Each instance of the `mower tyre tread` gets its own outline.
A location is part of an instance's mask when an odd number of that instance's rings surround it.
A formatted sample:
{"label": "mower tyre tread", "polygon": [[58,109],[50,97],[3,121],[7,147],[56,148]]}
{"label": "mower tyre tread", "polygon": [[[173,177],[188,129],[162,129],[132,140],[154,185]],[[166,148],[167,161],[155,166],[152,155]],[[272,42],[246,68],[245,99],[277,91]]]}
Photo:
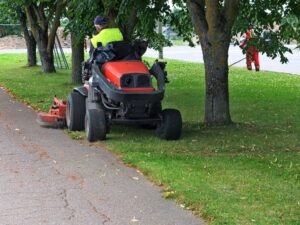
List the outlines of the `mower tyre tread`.
{"label": "mower tyre tread", "polygon": [[179,139],[181,135],[182,125],[182,119],[181,115],[179,111],[175,109],[166,109],[162,111],[162,121],[160,125],[158,126],[156,131],[158,135],[161,139],[170,140],[177,140]]}
{"label": "mower tyre tread", "polygon": [[68,98],[67,108],[68,108],[66,113],[68,114],[67,117],[67,125],[70,131],[80,131],[84,130],[85,126],[84,122],[85,120],[86,106],[85,100],[87,99],[78,92],[75,91],[71,93]]}
{"label": "mower tyre tread", "polygon": [[85,123],[86,131],[86,136],[89,142],[94,142],[98,140],[106,140],[107,126],[106,120],[105,113],[103,110],[95,109],[88,109],[86,113]]}

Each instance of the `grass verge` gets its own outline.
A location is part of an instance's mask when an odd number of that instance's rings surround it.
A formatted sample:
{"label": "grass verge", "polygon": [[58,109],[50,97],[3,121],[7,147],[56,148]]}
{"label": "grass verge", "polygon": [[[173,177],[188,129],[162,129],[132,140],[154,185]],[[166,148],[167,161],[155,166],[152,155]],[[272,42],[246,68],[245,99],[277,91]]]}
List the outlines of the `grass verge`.
{"label": "grass verge", "polygon": [[[168,191],[167,197],[173,198],[207,219],[210,224],[299,224],[300,217],[300,77],[285,74],[266,72],[257,73],[235,68],[230,70],[230,97],[232,119],[237,123],[231,126],[207,128],[201,122],[203,118],[204,96],[204,74],[202,65],[170,60],[168,65],[169,77],[171,82],[167,87],[166,96],[163,106],[177,108],[182,112],[184,122],[182,139],[178,141],[164,141],[157,138],[152,130],[142,130],[136,127],[118,126],[113,126],[105,145],[113,151],[119,153],[124,161],[138,168],[151,179],[160,184]],[[70,71],[60,71],[56,74],[50,75],[42,75],[40,68],[25,68],[25,55],[0,55],[0,83],[9,89],[18,99],[22,99],[39,109],[47,111],[54,94],[65,99],[72,87],[70,80]],[[77,139],[81,134],[73,134]]]}

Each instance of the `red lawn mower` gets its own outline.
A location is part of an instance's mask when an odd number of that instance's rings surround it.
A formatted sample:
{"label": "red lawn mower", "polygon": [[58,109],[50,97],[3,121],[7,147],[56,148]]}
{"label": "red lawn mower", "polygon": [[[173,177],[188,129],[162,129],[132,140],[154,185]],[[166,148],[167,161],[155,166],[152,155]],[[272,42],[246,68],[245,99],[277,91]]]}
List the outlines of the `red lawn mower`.
{"label": "red lawn mower", "polygon": [[[181,115],[179,111],[175,109],[166,109],[162,110],[161,102],[164,96],[166,79],[165,63],[156,61],[150,69],[140,60],[140,56],[131,44],[123,41],[112,43],[105,47],[100,47],[95,50],[89,62],[83,63],[82,74],[84,85],[73,89],[66,102],[55,99],[54,110],[53,106],[48,114],[39,114],[38,118],[40,122],[49,122],[49,117],[54,117],[53,122],[65,121],[68,128],[72,131],[78,131],[85,130],[87,139],[91,142],[105,139],[110,130],[110,126],[114,124],[140,124],[142,127],[155,129],[158,136],[163,139],[170,140],[175,140],[179,139],[181,135],[182,123]],[[157,87],[154,87],[152,82],[153,76],[157,81]]]}

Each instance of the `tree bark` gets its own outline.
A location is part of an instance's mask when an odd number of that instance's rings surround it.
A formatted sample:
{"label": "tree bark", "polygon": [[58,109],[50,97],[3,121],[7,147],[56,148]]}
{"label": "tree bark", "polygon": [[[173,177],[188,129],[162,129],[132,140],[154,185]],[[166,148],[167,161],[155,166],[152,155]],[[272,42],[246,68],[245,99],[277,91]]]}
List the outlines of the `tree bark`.
{"label": "tree bark", "polygon": [[[162,45],[159,49],[158,54],[159,52],[158,57],[160,59],[164,59],[163,52],[163,48]],[[160,20],[158,23],[158,33],[162,35],[163,34],[162,27],[162,23]]]}
{"label": "tree bark", "polygon": [[19,17],[19,19],[24,36],[27,49],[27,66],[32,67],[37,65],[36,52],[36,42],[32,34],[28,29],[26,18],[26,15],[22,12],[20,12]]}
{"label": "tree bark", "polygon": [[204,121],[206,125],[222,125],[231,123],[231,119],[229,105],[229,99],[228,76],[228,52],[229,44],[226,40],[222,40],[218,43],[208,44],[201,44],[202,46],[203,55],[205,66],[205,82],[206,86],[205,107],[205,114]]}
{"label": "tree bark", "polygon": [[228,72],[228,53],[230,41],[231,29],[236,18],[236,14],[239,0],[225,0],[224,6],[217,0],[188,0],[187,5],[195,31],[199,38],[201,44],[205,67],[205,81],[206,85],[205,108],[205,116],[204,121],[206,125],[217,125],[228,124],[232,122],[230,114],[229,101]]}
{"label": "tree bark", "polygon": [[[30,25],[32,33],[37,44],[39,52],[41,59],[43,71],[46,73],[51,73],[56,72],[54,64],[53,47],[54,49],[56,31],[60,24],[60,18],[64,10],[67,3],[66,1],[55,1],[54,5],[50,5],[49,9],[50,9],[46,15],[47,9],[47,4],[49,4],[45,2],[38,4],[32,3],[25,7],[26,17]],[[51,27],[49,30],[50,20],[51,22]]]}
{"label": "tree bark", "polygon": [[81,83],[82,79],[81,74],[82,76],[82,67],[81,65],[84,60],[84,39],[82,39],[78,41],[75,40],[76,34],[73,32],[71,32],[72,51],[72,82],[76,84],[79,83]]}
{"label": "tree bark", "polygon": [[130,41],[132,41],[135,27],[137,23],[138,20],[137,15],[137,9],[134,5],[127,17],[126,23],[122,23],[120,27],[121,29],[125,40]]}
{"label": "tree bark", "polygon": [[54,64],[54,58],[53,51],[48,51],[44,44],[44,41],[38,41],[37,44],[38,44],[38,48],[41,60],[43,71],[45,73],[51,73],[56,72],[56,70]]}
{"label": "tree bark", "polygon": [[53,49],[49,49],[48,46],[48,34],[47,30],[39,29],[40,30],[33,32],[36,33],[35,37],[36,43],[37,41],[38,50],[39,52],[42,65],[43,72],[46,73],[51,73],[56,72],[56,70],[54,64],[54,58]]}

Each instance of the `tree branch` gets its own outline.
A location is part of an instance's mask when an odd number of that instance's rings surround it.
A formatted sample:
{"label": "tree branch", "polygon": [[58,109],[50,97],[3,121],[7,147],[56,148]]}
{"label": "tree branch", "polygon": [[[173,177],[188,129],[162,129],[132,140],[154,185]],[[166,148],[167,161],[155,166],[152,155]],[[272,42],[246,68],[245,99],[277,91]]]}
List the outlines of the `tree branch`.
{"label": "tree branch", "polygon": [[39,35],[38,30],[39,28],[35,18],[33,18],[34,14],[34,9],[33,11],[32,6],[26,6],[25,9],[26,16],[30,25],[32,33],[36,41],[37,40],[39,39]]}
{"label": "tree branch", "polygon": [[219,1],[217,0],[205,0],[206,6],[206,18],[208,25],[208,29],[210,33],[213,32],[213,33],[217,30],[219,29],[220,14],[219,9]]}
{"label": "tree branch", "polygon": [[38,24],[40,28],[44,30],[44,31],[47,30],[47,25],[43,15],[44,13],[44,8],[41,8],[41,6],[37,6],[34,4],[32,4],[32,8],[34,12],[37,19]]}
{"label": "tree branch", "polygon": [[125,35],[125,37],[123,37],[127,40],[131,40],[133,33],[134,30],[138,20],[137,19],[137,9],[134,5],[133,7],[130,11],[130,13],[127,18],[127,23],[124,23],[122,27],[122,30]]}
{"label": "tree branch", "polygon": [[55,38],[57,30],[60,24],[60,18],[67,3],[65,2],[67,1],[58,1],[56,4],[56,8],[55,10],[53,22],[50,31],[48,39],[48,43],[47,50],[50,51],[52,50],[55,42]]}
{"label": "tree branch", "polygon": [[45,18],[48,24],[50,23],[51,19],[52,19],[55,12],[56,8],[52,7],[48,7],[48,16]]}
{"label": "tree branch", "polygon": [[191,16],[192,21],[195,31],[199,37],[200,39],[204,39],[206,34],[207,34],[208,28],[207,19],[206,21],[205,12],[205,4],[204,0],[187,0],[187,5],[189,12]]}
{"label": "tree branch", "polygon": [[225,30],[226,32],[231,31],[233,25],[236,19],[237,15],[238,8],[239,2],[239,0],[226,0],[225,2],[224,11],[224,15],[226,19]]}

